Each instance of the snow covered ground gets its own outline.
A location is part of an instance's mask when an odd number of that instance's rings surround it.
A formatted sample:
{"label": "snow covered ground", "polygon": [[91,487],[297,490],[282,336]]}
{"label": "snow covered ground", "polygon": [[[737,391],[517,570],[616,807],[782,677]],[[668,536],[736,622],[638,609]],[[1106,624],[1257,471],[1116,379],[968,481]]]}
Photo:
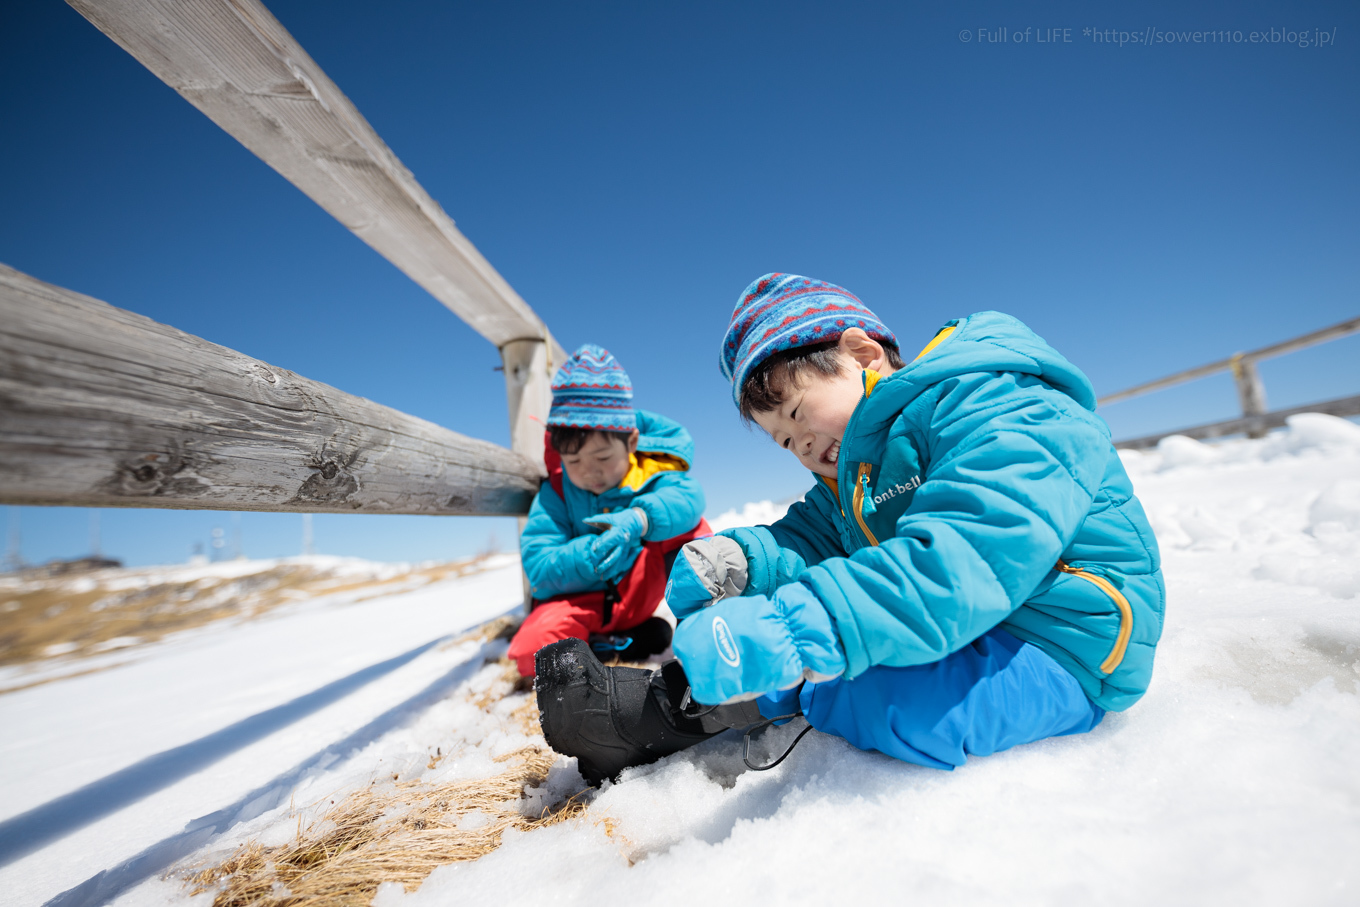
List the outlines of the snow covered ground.
{"label": "snow covered ground", "polygon": [[[1324,416],[1302,416],[1268,439],[1208,446],[1179,437],[1125,460],[1162,543],[1170,603],[1153,688],[1132,711],[1110,715],[1094,733],[1016,748],[945,774],[854,750],[839,739],[810,733],[782,766],[764,774],[744,770],[737,736],[723,736],[651,766],[632,770],[594,797],[583,817],[530,831],[507,830],[498,849],[478,860],[442,866],[411,894],[390,883],[376,894],[377,907],[643,900],[650,904],[691,904],[697,898],[825,903],[837,900],[963,904],[1360,904],[1360,600],[1360,425]],[[214,863],[246,840],[282,845],[350,790],[489,777],[505,769],[499,757],[534,742],[509,714],[523,703],[495,662],[505,643],[454,639],[459,632],[513,608],[519,596],[518,568],[509,558],[489,571],[347,605],[315,599],[222,630],[169,637],[125,665],[0,696],[0,861],[9,846],[5,821],[42,811],[85,784],[110,800],[107,814],[0,868],[5,904],[38,904],[181,833],[200,816],[221,833],[179,865]],[[120,905],[195,904],[179,876],[153,873],[118,899]],[[542,787],[529,791],[520,808],[533,815],[581,788],[573,760],[559,759]],[[160,787],[131,771],[121,775],[149,791],[125,804],[98,786],[101,779],[167,751],[182,756],[153,761]],[[719,520],[768,519],[779,509],[763,502]],[[776,746],[796,728],[774,732]]]}

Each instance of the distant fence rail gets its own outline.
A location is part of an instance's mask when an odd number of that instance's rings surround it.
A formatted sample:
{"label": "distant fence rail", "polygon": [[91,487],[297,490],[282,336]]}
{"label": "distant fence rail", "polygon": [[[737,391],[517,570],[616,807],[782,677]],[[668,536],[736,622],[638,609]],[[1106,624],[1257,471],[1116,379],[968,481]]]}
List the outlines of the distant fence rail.
{"label": "distant fence rail", "polygon": [[513,451],[460,434],[259,361],[242,354],[0,265],[0,502],[24,505],[108,506],[344,513],[525,515],[539,484],[542,466]]}
{"label": "distant fence rail", "polygon": [[1116,447],[1137,449],[1155,446],[1164,437],[1179,435],[1202,439],[1245,433],[1249,437],[1261,437],[1271,428],[1282,426],[1289,416],[1305,412],[1322,412],[1339,416],[1360,415],[1360,396],[1346,397],[1273,412],[1267,411],[1265,388],[1256,366],[1257,361],[1294,352],[1311,346],[1340,338],[1360,331],[1360,316],[1331,326],[1288,340],[1180,372],[1101,397],[1097,402],[1103,406],[1225,371],[1233,373],[1242,413],[1242,417],[1116,442]]}

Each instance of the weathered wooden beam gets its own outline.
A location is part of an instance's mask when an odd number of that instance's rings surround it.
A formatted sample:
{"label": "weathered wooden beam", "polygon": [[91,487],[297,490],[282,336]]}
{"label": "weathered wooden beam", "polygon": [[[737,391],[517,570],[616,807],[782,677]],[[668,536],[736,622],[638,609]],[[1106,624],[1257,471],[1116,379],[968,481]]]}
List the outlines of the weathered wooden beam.
{"label": "weathered wooden beam", "polygon": [[1246,434],[1250,437],[1262,437],[1268,429],[1284,426],[1290,416],[1306,413],[1322,413],[1341,417],[1360,416],[1360,394],[1263,414],[1227,420],[1115,442],[1116,447],[1122,449],[1146,449],[1154,447],[1164,438],[1175,435],[1180,435],[1200,440],[1231,436],[1235,434]]}
{"label": "weathered wooden beam", "polygon": [[536,314],[455,226],[453,221],[419,184],[348,99],[259,0],[68,0],[69,4],[176,91],[499,348],[512,341],[532,339],[546,342],[556,363],[565,356]]}
{"label": "weathered wooden beam", "polygon": [[0,264],[0,502],[9,504],[147,507],[310,512],[518,515],[525,514],[541,480],[542,465],[501,447],[465,436],[275,367],[140,316],[38,280]]}

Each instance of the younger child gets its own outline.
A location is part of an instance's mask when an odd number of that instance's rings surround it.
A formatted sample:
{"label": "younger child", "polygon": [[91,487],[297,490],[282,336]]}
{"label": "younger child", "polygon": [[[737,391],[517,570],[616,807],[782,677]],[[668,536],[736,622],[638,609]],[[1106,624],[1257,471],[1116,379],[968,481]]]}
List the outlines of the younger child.
{"label": "younger child", "polygon": [[587,640],[596,651],[635,659],[666,650],[671,639],[670,624],[653,614],[661,601],[669,567],[683,543],[712,533],[701,517],[706,502],[700,486],[688,473],[694,446],[688,431],[665,417],[632,408],[632,381],[612,355],[598,346],[584,345],[571,356],[553,378],[545,457],[549,477],[534,500],[521,539],[522,562],[532,587],[533,607],[508,649],[524,677],[534,675],[534,654],[545,645],[567,638]]}
{"label": "younger child", "polygon": [[[988,311],[946,324],[909,365],[899,355],[896,336],[862,302],[841,287],[793,275],[769,274],[742,293],[722,346],[722,366],[738,409],[813,472],[817,483],[784,518],[768,526],[731,530],[687,545],[673,572],[667,598],[680,623],[673,643],[685,677],[672,668],[651,678],[656,706],[638,712],[610,702],[611,727],[592,726],[586,739],[567,731],[585,704],[580,685],[603,677],[593,664],[577,669],[548,649],[558,680],[538,693],[546,731],[580,756],[584,775],[599,778],[690,744],[721,727],[803,714],[812,727],[906,761],[941,768],[1042,738],[1090,731],[1108,710],[1126,710],[1146,691],[1163,620],[1164,590],[1156,541],[1095,406],[1095,395],[1085,376],[1015,318]],[[619,747],[650,734],[663,745]],[[613,688],[636,680],[629,675],[607,675]]]}

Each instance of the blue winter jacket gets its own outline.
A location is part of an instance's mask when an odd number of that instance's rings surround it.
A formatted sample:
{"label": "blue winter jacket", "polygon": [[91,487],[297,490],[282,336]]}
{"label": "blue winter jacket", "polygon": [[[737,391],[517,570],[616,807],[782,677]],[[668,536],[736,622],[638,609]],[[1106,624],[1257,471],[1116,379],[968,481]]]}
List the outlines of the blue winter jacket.
{"label": "blue winter jacket", "polygon": [[998,626],[1045,651],[1075,676],[1090,699],[1107,710],[1127,709],[1146,691],[1163,620],[1165,594],[1156,540],[1096,407],[1093,389],[1083,374],[1020,322],[998,312],[983,312],[951,324],[954,329],[914,362],[875,384],[866,372],[867,393],[855,409],[843,436],[835,485],[822,480],[774,525],[726,531],[747,553],[752,577],[744,595],[771,595],[780,584],[797,581],[809,587],[832,618],[845,653],[848,679],[875,665],[906,666],[935,662]]}
{"label": "blue winter jacket", "polygon": [[601,590],[605,585],[593,571],[587,552],[598,531],[583,523],[587,517],[637,506],[646,513],[648,529],[643,541],[661,541],[687,532],[697,525],[705,508],[705,497],[698,482],[687,471],[693,460],[693,440],[685,428],[663,416],[637,409],[636,414],[640,435],[637,454],[661,454],[680,460],[685,469],[654,472],[634,488],[625,484],[597,496],[574,485],[564,472],[562,478],[563,497],[558,495],[549,482],[544,481],[531,507],[521,538],[521,560],[536,599],[543,600],[562,595]]}

